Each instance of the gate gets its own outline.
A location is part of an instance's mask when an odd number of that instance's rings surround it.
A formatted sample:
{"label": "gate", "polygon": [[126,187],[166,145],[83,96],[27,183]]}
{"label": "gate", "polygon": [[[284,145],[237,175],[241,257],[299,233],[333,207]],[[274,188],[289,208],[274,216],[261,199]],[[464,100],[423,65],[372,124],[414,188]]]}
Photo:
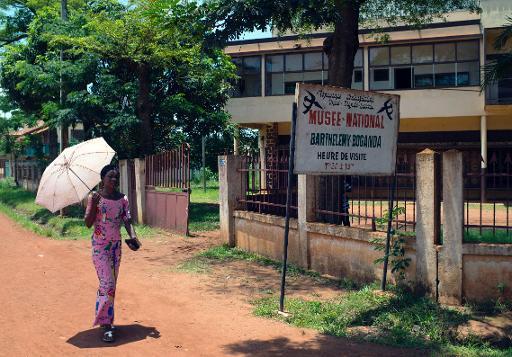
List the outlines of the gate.
{"label": "gate", "polygon": [[190,196],[190,146],[186,143],[181,145],[178,149],[145,157],[145,180],[146,184],[145,201],[146,206],[145,211],[145,222],[149,225],[171,230],[188,235],[189,208]]}

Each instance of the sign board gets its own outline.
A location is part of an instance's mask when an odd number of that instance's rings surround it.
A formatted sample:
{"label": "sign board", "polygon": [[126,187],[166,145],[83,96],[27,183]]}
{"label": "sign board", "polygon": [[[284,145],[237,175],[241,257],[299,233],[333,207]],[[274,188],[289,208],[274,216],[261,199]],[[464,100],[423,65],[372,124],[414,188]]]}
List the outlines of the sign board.
{"label": "sign board", "polygon": [[372,92],[345,89],[337,87],[307,84],[297,84],[296,91],[296,99],[297,107],[295,140],[296,140],[294,171],[299,174],[328,174],[390,176],[394,174],[395,170],[398,130],[399,126],[399,96]]}

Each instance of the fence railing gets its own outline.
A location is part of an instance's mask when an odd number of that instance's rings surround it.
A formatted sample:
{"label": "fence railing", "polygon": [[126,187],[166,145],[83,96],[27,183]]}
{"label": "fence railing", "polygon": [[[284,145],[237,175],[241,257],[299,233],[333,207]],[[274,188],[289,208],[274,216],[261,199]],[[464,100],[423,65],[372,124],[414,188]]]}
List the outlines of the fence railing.
{"label": "fence railing", "polygon": [[[288,160],[289,156],[287,150],[277,150],[275,155],[267,155],[262,162],[260,156],[248,156],[242,157],[241,164],[239,171],[246,174],[241,175],[243,181],[241,184],[242,190],[239,201],[244,210],[255,212],[280,216],[285,216],[287,183],[288,177]],[[290,213],[292,217],[297,217],[297,175],[293,175],[292,184],[292,194],[290,208]]]}
{"label": "fence railing", "polygon": [[190,147],[188,144],[184,143],[177,149],[145,157],[145,180],[147,186],[162,187],[167,188],[190,189]]}
{"label": "fence railing", "polygon": [[[464,213],[465,241],[489,241],[505,243],[512,243],[512,170],[508,172],[498,173],[466,173],[464,181]],[[481,194],[480,187],[485,187],[485,194]]]}
{"label": "fence railing", "polygon": [[[383,222],[388,218],[389,201],[391,190],[392,177],[346,176],[319,176],[317,186],[319,197],[317,202],[316,217],[317,221],[327,223],[370,228],[374,230],[385,230],[388,225]],[[415,198],[416,188],[416,177],[415,172],[400,172],[400,168],[397,167],[395,183],[393,187],[394,193],[394,203],[393,226],[396,231],[409,232],[414,232],[416,224],[415,218],[416,214]],[[413,171],[416,165],[412,166]]]}

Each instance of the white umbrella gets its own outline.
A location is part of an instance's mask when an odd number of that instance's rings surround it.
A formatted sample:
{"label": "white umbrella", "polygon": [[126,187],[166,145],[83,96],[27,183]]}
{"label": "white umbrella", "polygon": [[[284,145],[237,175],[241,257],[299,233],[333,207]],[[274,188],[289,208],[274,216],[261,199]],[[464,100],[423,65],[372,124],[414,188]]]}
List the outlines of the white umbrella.
{"label": "white umbrella", "polygon": [[47,208],[53,213],[65,207],[82,201],[87,195],[100,181],[100,171],[105,165],[110,164],[115,152],[106,142],[103,138],[96,138],[65,149],[45,170],[41,178],[36,199],[36,203]]}

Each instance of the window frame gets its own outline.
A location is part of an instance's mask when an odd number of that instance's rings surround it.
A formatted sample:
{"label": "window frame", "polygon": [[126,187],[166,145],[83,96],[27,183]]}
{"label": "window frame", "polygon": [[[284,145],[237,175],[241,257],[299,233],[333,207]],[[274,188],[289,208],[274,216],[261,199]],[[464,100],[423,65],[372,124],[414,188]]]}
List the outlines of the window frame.
{"label": "window frame", "polygon": [[[431,89],[453,88],[464,87],[472,87],[479,86],[481,82],[481,74],[478,70],[478,84],[470,84],[458,85],[458,64],[471,63],[478,63],[478,69],[481,65],[481,61],[480,54],[481,46],[479,38],[473,39],[463,39],[446,41],[419,42],[415,43],[390,45],[382,46],[369,46],[368,53],[369,90],[390,91],[416,90]],[[375,89],[371,84],[375,82],[372,77],[374,69],[387,69],[391,71],[395,68],[411,67],[411,88],[404,88],[400,89],[390,88],[383,88]],[[443,65],[446,64],[454,64],[455,68],[455,85],[441,86],[436,85],[436,65]],[[413,87],[415,83],[414,70],[416,66],[432,66],[432,86],[418,87]],[[436,44],[455,44],[455,60],[445,61],[436,61]],[[474,42],[477,44],[477,50],[478,54],[477,59],[467,60],[459,60],[458,51],[459,43],[467,43]],[[416,45],[427,45],[432,47],[432,60],[429,62],[424,62],[418,63],[414,62],[412,48]],[[393,65],[391,59],[391,47],[405,47],[409,47],[410,55],[410,63],[398,64]],[[389,65],[370,65],[370,55],[372,48],[381,48],[383,47],[387,48],[388,54],[388,61]],[[391,77],[391,73],[388,75]]]}
{"label": "window frame", "polygon": [[[252,75],[258,75],[260,85],[259,88],[259,95],[241,95],[233,96],[235,95],[230,95],[231,98],[240,98],[261,97],[262,88],[263,82],[261,79],[262,71],[262,55],[248,55],[246,56],[232,56],[231,60],[237,67],[237,74],[240,78],[236,80],[235,84],[242,79],[245,74]],[[246,73],[245,68],[245,58],[259,58],[259,69],[258,73],[254,73],[250,72]],[[239,67],[233,62],[236,60],[241,60],[241,66]]]}
{"label": "window frame", "polygon": [[[265,96],[286,96],[293,95],[293,93],[286,93],[286,84],[283,77],[283,94],[270,94],[270,75],[280,74],[285,75],[285,74],[302,73],[307,73],[322,72],[322,84],[326,83],[328,76],[328,63],[326,63],[326,57],[322,50],[311,50],[309,51],[274,53],[266,54],[264,66],[265,76]],[[322,69],[310,70],[305,70],[305,54],[320,53],[322,60]],[[292,71],[286,71],[286,61],[287,55],[296,55],[299,54],[302,56],[302,70]],[[267,58],[274,56],[282,56],[283,69],[282,71],[274,72],[267,71]],[[361,70],[362,76],[362,88],[364,88],[364,79],[365,59],[363,47],[358,48],[361,50],[362,66],[354,66],[353,72],[356,70]]]}

